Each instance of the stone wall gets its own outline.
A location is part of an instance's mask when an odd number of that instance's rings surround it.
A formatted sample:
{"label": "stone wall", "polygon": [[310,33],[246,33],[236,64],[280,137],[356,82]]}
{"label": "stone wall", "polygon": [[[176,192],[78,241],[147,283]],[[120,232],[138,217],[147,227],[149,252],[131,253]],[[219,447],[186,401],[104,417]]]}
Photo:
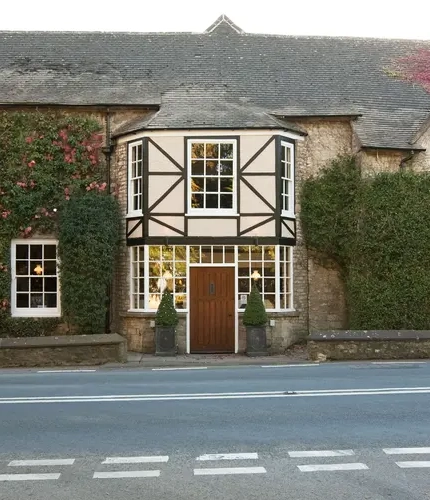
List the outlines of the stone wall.
{"label": "stone wall", "polygon": [[400,167],[401,161],[406,157],[405,152],[385,150],[368,150],[362,151],[358,154],[358,160],[364,176],[372,176],[382,172],[397,172],[402,168]]}
{"label": "stone wall", "polygon": [[[316,329],[337,328],[345,328],[347,320],[347,310],[344,285],[337,268],[333,262],[323,262],[314,255],[308,254],[303,238],[300,222],[300,193],[304,180],[317,175],[328,165],[330,161],[340,155],[351,154],[357,149],[357,141],[352,129],[350,121],[345,119],[308,119],[297,122],[305,128],[308,134],[304,141],[297,144],[296,159],[296,211],[298,215],[297,228],[297,245],[294,249],[294,305],[300,316],[294,321],[300,323],[300,331],[308,331]],[[296,340],[303,337],[299,335]]]}
{"label": "stone wall", "polygon": [[310,252],[309,259],[309,309],[311,313],[309,319],[309,331],[347,328],[348,322],[345,285],[340,273],[340,270],[334,261],[326,259],[322,260],[320,256]]}
{"label": "stone wall", "polygon": [[[155,354],[155,313],[150,313],[128,312],[120,314],[121,333],[127,338],[128,348],[131,351],[151,354]],[[186,351],[186,313],[178,313],[179,317],[179,322],[176,328],[176,333],[178,350],[178,354],[184,354]]]}
{"label": "stone wall", "polygon": [[125,338],[115,334],[107,335],[83,335],[48,337],[37,337],[6,339],[0,339],[0,367],[28,367],[81,365],[85,366],[98,365],[110,362],[119,362],[123,363],[127,361],[127,347]]}
{"label": "stone wall", "polygon": [[330,360],[358,360],[381,359],[411,359],[430,358],[430,331],[404,331],[339,331],[315,332],[309,336],[308,345],[308,353],[311,360],[321,361]]}
{"label": "stone wall", "polygon": [[420,145],[427,149],[426,151],[415,153],[412,158],[407,164],[415,171],[430,171],[430,119],[417,136],[418,141]]}

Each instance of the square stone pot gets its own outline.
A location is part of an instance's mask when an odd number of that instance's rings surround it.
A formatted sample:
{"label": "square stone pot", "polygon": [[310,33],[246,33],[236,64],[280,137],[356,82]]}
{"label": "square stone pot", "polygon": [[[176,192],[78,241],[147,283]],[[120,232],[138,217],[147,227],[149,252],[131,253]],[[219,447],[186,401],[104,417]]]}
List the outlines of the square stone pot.
{"label": "square stone pot", "polygon": [[266,334],[266,326],[264,325],[262,326],[246,326],[246,341],[247,339],[246,354],[249,356],[268,356]]}
{"label": "square stone pot", "polygon": [[155,355],[162,356],[175,356],[177,353],[176,328],[174,327],[156,326],[155,333],[155,344],[156,348]]}

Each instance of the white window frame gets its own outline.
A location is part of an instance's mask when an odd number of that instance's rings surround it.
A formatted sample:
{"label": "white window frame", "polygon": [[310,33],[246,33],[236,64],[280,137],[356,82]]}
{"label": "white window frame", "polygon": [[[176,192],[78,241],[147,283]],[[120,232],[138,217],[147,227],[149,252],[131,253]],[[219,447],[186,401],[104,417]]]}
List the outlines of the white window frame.
{"label": "white window frame", "polygon": [[[156,313],[157,309],[151,308],[149,306],[150,293],[149,288],[149,271],[150,263],[149,258],[150,254],[149,249],[150,246],[165,246],[163,245],[138,245],[129,247],[129,312],[145,312]],[[133,249],[138,247],[143,248],[143,253],[144,257],[143,264],[144,271],[143,278],[144,282],[143,297],[144,308],[138,308],[134,307],[134,295],[140,295],[133,292],[133,279],[138,279],[142,278],[141,276],[137,277],[133,276],[133,272],[132,265],[138,261],[133,260]],[[183,313],[188,312],[189,308],[188,299],[189,301],[189,246],[185,245],[171,245],[174,246],[178,246],[185,247],[185,263],[186,269],[185,273],[186,285],[186,289],[184,293],[186,297],[187,308],[176,308],[177,313]],[[175,301],[175,296],[180,294],[176,292],[173,295]]]}
{"label": "white window frame", "polygon": [[[143,157],[144,153],[143,148],[143,144],[142,139],[128,144],[128,151],[127,160],[128,164],[127,171],[127,216],[141,216],[143,212],[143,168],[144,170]],[[133,174],[133,165],[132,158],[133,148],[137,148],[142,147],[142,152],[141,167],[142,175],[134,177]],[[141,186],[141,193],[134,193],[134,181],[140,178]],[[137,196],[139,200],[140,208],[138,209],[134,209],[134,200]]]}
{"label": "white window frame", "polygon": [[[177,309],[178,313],[189,313],[190,281],[190,267],[235,267],[235,302],[236,312],[242,312],[243,314],[244,309],[239,307],[239,297],[238,284],[239,276],[238,274],[239,264],[239,245],[214,245],[216,247],[234,247],[234,262],[218,262],[214,263],[211,258],[211,262],[191,262],[190,257],[190,247],[211,247],[212,254],[213,245],[174,245],[175,246],[185,246],[186,250],[186,287],[187,307],[183,309]],[[275,308],[266,308],[267,313],[288,312],[294,312],[294,269],[293,265],[294,261],[294,247],[282,245],[286,248],[289,248],[290,256],[288,267],[291,290],[290,295],[290,307],[285,309],[281,308],[281,265],[285,265],[280,259],[280,250],[281,246],[275,245]],[[152,309],[148,307],[149,301],[149,245],[141,245],[144,250],[144,288],[143,292],[144,296],[144,308],[135,308],[133,297],[133,273],[132,269],[133,261],[132,253],[134,248],[139,247],[138,245],[129,248],[129,312],[150,313],[156,313],[156,309]]]}
{"label": "white window frame", "polygon": [[[227,137],[203,138],[191,138],[187,140],[187,186],[188,190],[187,197],[187,214],[195,216],[237,216],[237,155],[237,139],[231,139]],[[192,155],[191,155],[193,143],[210,144],[216,143],[233,144],[233,182],[232,205],[232,209],[222,209],[192,208],[192,185],[191,181],[192,177],[191,165]]]}
{"label": "white window frame", "polygon": [[[12,280],[11,287],[11,313],[12,317],[61,317],[61,300],[60,279],[58,265],[59,260],[58,255],[58,241],[54,239],[14,239],[11,243],[11,276]],[[16,279],[16,245],[55,245],[57,248],[57,264],[56,268],[57,288],[57,308],[18,308],[16,304],[16,296],[17,292]]]}
{"label": "white window frame", "polygon": [[[282,161],[282,154],[280,158],[281,190],[280,196],[281,198],[281,215],[287,217],[295,217],[295,163],[294,148],[294,144],[281,140],[281,148],[285,148],[290,151],[291,167],[291,180],[285,176],[285,165],[287,164]],[[286,210],[284,207],[284,201],[285,197],[284,188],[284,184],[286,181],[292,192],[288,192],[288,207]]]}

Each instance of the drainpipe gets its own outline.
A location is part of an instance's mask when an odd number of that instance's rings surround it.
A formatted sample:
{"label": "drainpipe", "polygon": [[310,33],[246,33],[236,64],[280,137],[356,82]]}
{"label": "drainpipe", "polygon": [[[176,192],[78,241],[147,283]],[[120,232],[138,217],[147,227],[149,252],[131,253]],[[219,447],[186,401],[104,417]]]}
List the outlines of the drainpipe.
{"label": "drainpipe", "polygon": [[[105,156],[106,172],[106,177],[107,191],[110,195],[111,187],[111,171],[110,173],[111,165],[112,142],[111,139],[111,114],[109,109],[107,106],[105,117],[105,145],[102,149],[102,151]],[[110,283],[107,288],[107,303],[105,323],[105,333],[111,333],[112,309],[112,286]]]}
{"label": "drainpipe", "polygon": [[414,155],[414,151],[412,150],[411,150],[409,155],[402,159],[399,164],[400,170],[403,170],[406,166],[405,164],[412,159]]}

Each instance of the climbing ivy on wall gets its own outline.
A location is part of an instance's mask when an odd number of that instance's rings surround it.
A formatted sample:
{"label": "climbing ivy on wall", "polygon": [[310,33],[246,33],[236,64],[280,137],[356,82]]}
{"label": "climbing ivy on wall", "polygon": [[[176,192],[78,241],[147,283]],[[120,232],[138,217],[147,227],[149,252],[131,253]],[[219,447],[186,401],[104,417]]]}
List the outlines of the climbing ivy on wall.
{"label": "climbing ivy on wall", "polygon": [[382,173],[372,178],[362,178],[356,161],[352,157],[335,159],[320,176],[306,181],[302,193],[302,218],[305,237],[308,247],[335,260],[339,264],[346,286],[351,329],[429,329],[430,322],[430,174],[401,171],[394,173]]}
{"label": "climbing ivy on wall", "polygon": [[[99,123],[86,117],[53,113],[31,112],[2,112],[0,116],[0,336],[46,335],[53,330],[60,320],[52,319],[10,318],[11,267],[10,258],[10,247],[12,238],[30,238],[35,235],[60,235],[60,248],[62,233],[59,226],[63,213],[67,213],[69,204],[86,206],[86,199],[91,198],[92,209],[91,214],[101,226],[106,222],[106,209],[109,204],[110,213],[116,213],[116,201],[112,201],[106,192],[107,186],[103,179],[103,163],[100,158],[102,140]],[[85,288],[85,281],[78,286],[66,272],[61,278],[62,295],[74,295],[73,305],[66,310],[73,316],[71,308],[78,308],[79,296]],[[81,272],[85,266],[91,266],[93,274],[99,276],[100,267],[106,272],[103,259],[98,258],[89,263],[88,259],[82,262]],[[96,235],[104,239],[105,249],[109,246],[114,253],[116,241],[108,227],[105,235],[100,230]],[[66,269],[72,256],[63,244],[62,264]],[[91,250],[95,238],[85,241],[80,238],[81,251]],[[91,297],[87,294],[88,305],[99,306],[99,297],[95,294]],[[79,230],[75,236],[79,238]],[[105,315],[104,309],[100,314]]]}

